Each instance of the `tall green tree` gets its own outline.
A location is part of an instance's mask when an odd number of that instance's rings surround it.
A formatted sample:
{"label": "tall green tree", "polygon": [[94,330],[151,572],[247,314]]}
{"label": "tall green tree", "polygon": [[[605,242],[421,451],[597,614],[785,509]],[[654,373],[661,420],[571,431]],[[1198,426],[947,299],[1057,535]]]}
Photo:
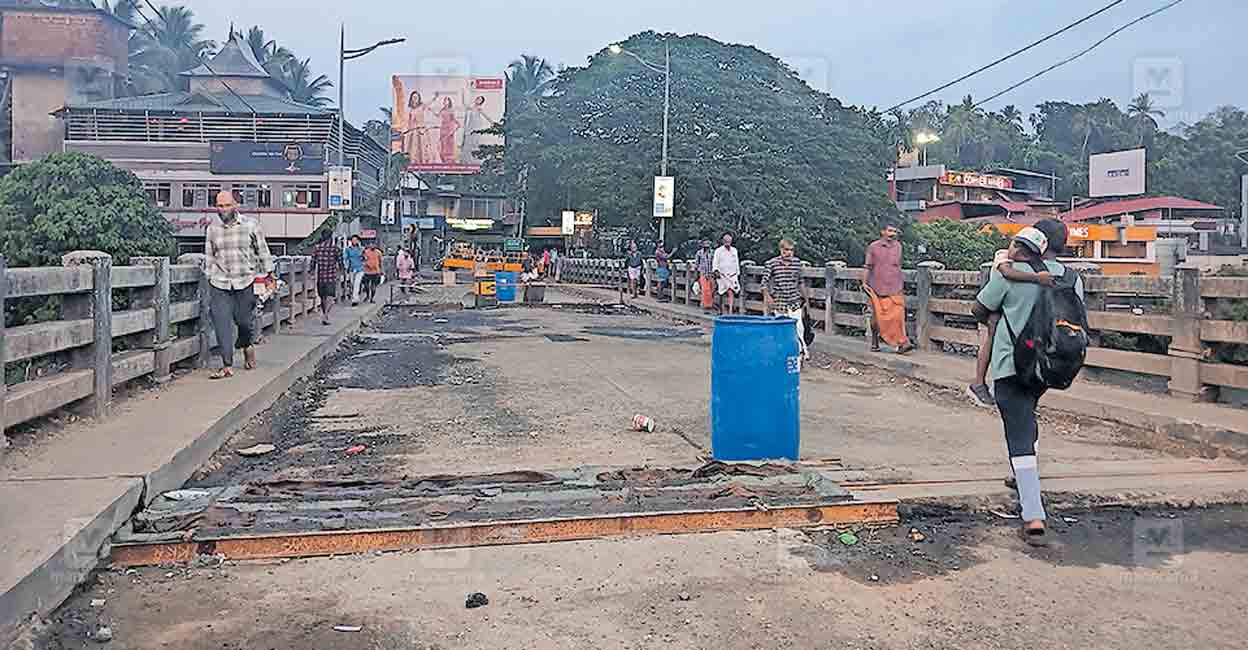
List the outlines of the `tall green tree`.
{"label": "tall green tree", "polygon": [[318,75],[314,77],[309,58],[300,60],[294,59],[287,63],[284,69],[284,75],[282,79],[288,87],[292,101],[315,106],[329,106],[333,101],[325,95],[334,86],[326,75]]}
{"label": "tall green tree", "polygon": [[269,74],[278,79],[284,79],[286,72],[286,66],[296,58],[292,52],[272,39],[267,38],[263,29],[258,26],[252,26],[247,32],[244,40],[253,55]]}
{"label": "tall green tree", "polygon": [[1156,118],[1165,117],[1165,112],[1156,107],[1152,99],[1148,93],[1142,93],[1136,96],[1128,106],[1127,114],[1135,123],[1139,138],[1139,145],[1144,146],[1146,136],[1151,136],[1158,128]]}
{"label": "tall green tree", "polygon": [[189,8],[181,6],[161,6],[147,27],[147,36],[152,43],[153,57],[173,64],[163,70],[168,79],[168,88],[184,88],[186,83],[178,74],[200,65],[215,52],[217,46],[214,41],[203,38],[204,26],[196,21],[193,13]]}

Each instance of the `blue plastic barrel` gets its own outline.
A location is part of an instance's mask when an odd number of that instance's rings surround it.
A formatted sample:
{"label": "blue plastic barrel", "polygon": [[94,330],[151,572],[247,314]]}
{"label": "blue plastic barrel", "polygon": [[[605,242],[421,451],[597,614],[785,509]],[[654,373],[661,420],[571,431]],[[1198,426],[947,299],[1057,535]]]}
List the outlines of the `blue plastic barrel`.
{"label": "blue plastic barrel", "polygon": [[711,436],[713,457],[719,460],[797,459],[800,445],[799,376],[799,349],[796,337],[796,322],[790,318],[755,316],[720,316],[715,319],[712,341],[711,384]]}
{"label": "blue plastic barrel", "polygon": [[516,299],[516,295],[518,276],[517,272],[503,271],[497,271],[495,274],[497,299],[501,302],[514,302]]}

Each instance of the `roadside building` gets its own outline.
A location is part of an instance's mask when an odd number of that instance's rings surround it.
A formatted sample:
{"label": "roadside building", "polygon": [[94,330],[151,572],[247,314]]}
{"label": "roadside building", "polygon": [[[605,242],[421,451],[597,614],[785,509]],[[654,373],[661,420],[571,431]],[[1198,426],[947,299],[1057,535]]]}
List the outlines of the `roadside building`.
{"label": "roadside building", "polygon": [[[180,74],[189,83],[187,91],[92,101],[71,98],[53,114],[64,122],[63,150],[95,154],[137,174],[151,198],[174,226],[180,252],[202,252],[205,228],[216,218],[215,194],[222,190],[232,190],[247,215],[259,219],[275,255],[284,253],[314,231],[331,214],[328,193],[329,166],[337,161],[338,123],[335,109],[292,102],[287,89],[258,63],[237,32],[207,64]],[[380,188],[387,157],[386,148],[347,123],[344,134],[345,164],[354,167],[353,192],[356,202]]]}
{"label": "roadside building", "polygon": [[999,168],[984,172],[950,170],[943,164],[896,168],[888,177],[889,193],[899,209],[920,223],[942,219],[957,221],[988,218],[1005,222],[1022,222],[1057,216],[1062,205],[1054,199],[1056,180],[1053,176],[1032,171],[1008,168]]}
{"label": "roadside building", "polygon": [[442,185],[431,187],[414,175],[406,175],[401,184],[401,190],[390,194],[390,198],[395,200],[403,233],[415,226],[419,239],[423,262],[432,262],[446,252],[448,246],[457,242],[469,244],[476,248],[503,250],[505,241],[516,237],[520,217],[504,194],[458,190],[455,185]]}

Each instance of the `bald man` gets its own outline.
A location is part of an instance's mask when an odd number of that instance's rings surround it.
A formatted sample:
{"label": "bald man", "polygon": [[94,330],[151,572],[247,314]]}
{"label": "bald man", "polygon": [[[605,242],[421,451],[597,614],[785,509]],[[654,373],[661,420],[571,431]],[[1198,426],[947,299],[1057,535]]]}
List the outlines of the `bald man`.
{"label": "bald man", "polygon": [[231,191],[221,191],[216,198],[220,222],[209,225],[206,230],[205,253],[205,270],[211,286],[210,307],[212,324],[217,336],[218,350],[222,360],[222,368],[211,375],[214,380],[233,377],[234,351],[236,347],[244,351],[244,368],[251,369],[257,364],[253,341],[253,319],[256,302],[254,285],[257,275],[273,274],[274,262],[259,224],[255,220],[239,215],[237,202]]}

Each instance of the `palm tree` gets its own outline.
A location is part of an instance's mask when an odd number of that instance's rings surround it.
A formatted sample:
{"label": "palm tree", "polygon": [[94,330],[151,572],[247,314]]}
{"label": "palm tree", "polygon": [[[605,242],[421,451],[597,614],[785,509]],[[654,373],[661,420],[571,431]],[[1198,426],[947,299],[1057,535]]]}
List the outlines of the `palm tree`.
{"label": "palm tree", "polygon": [[286,48],[277,44],[275,40],[266,39],[263,29],[258,26],[252,26],[247,32],[244,41],[256,59],[270,75],[280,79],[284,77],[285,67],[296,58],[292,52]]}
{"label": "palm tree", "polygon": [[890,137],[894,146],[905,151],[909,151],[913,150],[913,139],[911,115],[900,109],[895,109],[888,114],[893,118],[893,122],[889,126]]}
{"label": "palm tree", "polygon": [[1165,112],[1155,107],[1152,99],[1148,93],[1142,93],[1133,99],[1127,110],[1128,116],[1135,120],[1140,138],[1140,145],[1144,144],[1146,134],[1155,132],[1158,127],[1155,117],[1164,118]]}
{"label": "palm tree", "polygon": [[975,106],[972,96],[967,94],[960,104],[949,107],[946,128],[946,136],[955,143],[955,155],[960,162],[963,147],[969,142],[977,140],[980,134],[983,110]]}
{"label": "palm tree", "polygon": [[516,93],[520,96],[534,97],[543,95],[548,89],[556,74],[549,62],[542,58],[532,55],[524,55],[510,63],[506,74],[508,82],[508,94]]}
{"label": "palm tree", "polygon": [[1071,129],[1073,133],[1083,132],[1084,136],[1080,156],[1080,162],[1087,162],[1087,153],[1090,136],[1096,125],[1096,120],[1094,114],[1089,106],[1078,106],[1073,116]]}
{"label": "palm tree", "polygon": [[1023,129],[1023,115],[1016,106],[1011,104],[1002,108],[999,114],[1002,121],[1006,124],[1015,128],[1021,132]]}
{"label": "palm tree", "polygon": [[334,84],[323,74],[313,78],[310,66],[310,57],[302,60],[293,59],[284,67],[282,80],[290,91],[291,99],[296,102],[320,107],[329,105],[332,100],[324,95]]}
{"label": "palm tree", "polygon": [[[202,38],[204,26],[196,22],[192,10],[181,6],[162,6],[158,10],[156,19],[149,21],[146,27],[146,36],[151,42],[147,45],[152,51],[150,59],[163,61],[166,65],[163,71],[169,82],[167,87],[174,88],[183,86],[183,81],[177,74],[194,68],[202,64],[216,49],[216,42]],[[126,0],[115,0],[121,2]]]}

